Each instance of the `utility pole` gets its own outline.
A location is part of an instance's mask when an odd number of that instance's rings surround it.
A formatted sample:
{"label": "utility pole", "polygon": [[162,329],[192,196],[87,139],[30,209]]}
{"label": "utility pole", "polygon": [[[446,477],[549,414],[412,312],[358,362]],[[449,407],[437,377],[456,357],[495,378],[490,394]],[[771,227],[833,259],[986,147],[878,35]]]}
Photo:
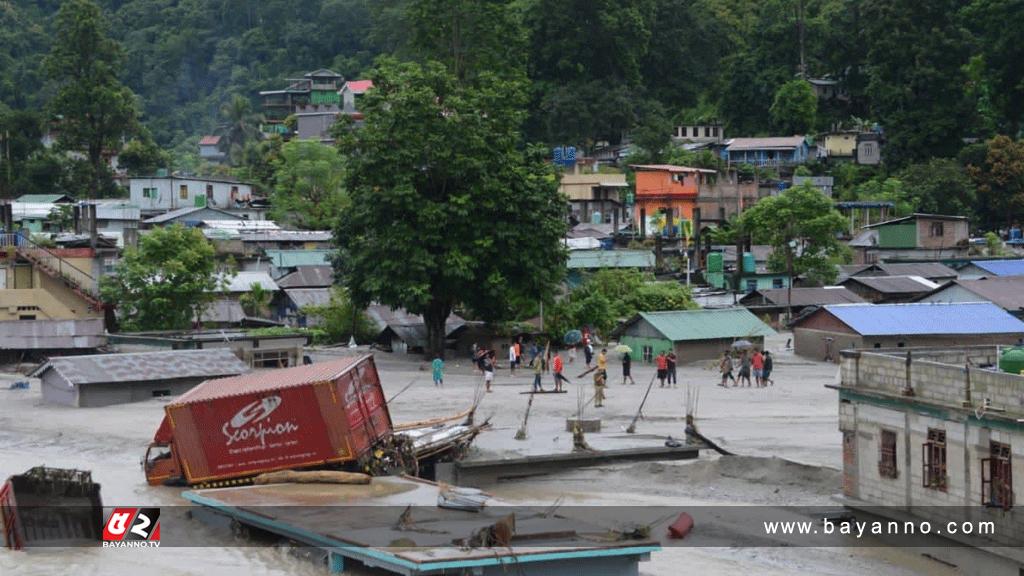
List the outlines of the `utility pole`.
{"label": "utility pole", "polygon": [[795,248],[796,241],[792,237],[792,223],[788,221],[786,226],[787,232],[786,254],[787,260],[787,273],[789,277],[787,284],[787,326],[792,320],[792,304],[791,299],[792,295],[793,273],[793,252]]}

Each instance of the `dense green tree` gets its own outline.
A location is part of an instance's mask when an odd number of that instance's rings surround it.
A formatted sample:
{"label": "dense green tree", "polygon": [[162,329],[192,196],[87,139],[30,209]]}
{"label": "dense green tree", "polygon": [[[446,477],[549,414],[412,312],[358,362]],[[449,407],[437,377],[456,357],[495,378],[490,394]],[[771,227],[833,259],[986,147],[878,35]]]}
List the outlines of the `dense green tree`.
{"label": "dense green tree", "polygon": [[357,343],[366,343],[372,340],[378,333],[377,327],[369,318],[364,311],[355,308],[345,289],[339,286],[333,286],[331,292],[330,302],[326,305],[320,306],[306,306],[301,309],[300,313],[318,320],[317,327],[325,332],[325,342],[330,343],[347,343],[353,336]]}
{"label": "dense green tree", "polygon": [[217,297],[217,292],[223,289],[230,275],[218,274],[214,249],[198,229],[175,226],[155,229],[141,237],[137,248],[127,248],[116,267],[116,274],[101,278],[101,292],[105,301],[117,305],[122,326],[129,330],[165,330],[186,329],[198,322],[205,307]]}
{"label": "dense green tree", "polygon": [[[43,120],[40,114],[30,111],[12,110],[0,114],[0,198],[11,198],[24,193],[27,188],[35,188],[37,174],[33,173],[32,164],[47,153],[40,140],[43,134]],[[53,175],[59,179],[60,173],[58,169]]]}
{"label": "dense green tree", "polygon": [[279,158],[275,162],[275,185],[271,198],[271,217],[279,222],[305,229],[321,230],[330,229],[345,209],[348,199],[344,186],[345,163],[338,150],[313,141],[291,141],[281,146]]}
{"label": "dense green tree", "polygon": [[969,38],[956,17],[959,0],[936,0],[928,2],[913,0],[866,0],[862,5],[866,31],[871,47],[867,55],[868,85],[872,116],[878,119],[885,128],[887,143],[885,151],[887,164],[902,166],[934,156],[954,157],[962,145],[961,139],[973,122],[972,108],[963,91],[966,80],[965,68],[969,55]]}
{"label": "dense green tree", "polygon": [[1014,140],[1006,136],[1000,135],[980,146],[966,152],[962,157],[968,174],[976,185],[982,218],[987,228],[994,229],[1003,226],[1008,227],[1024,215],[1024,142]]}
{"label": "dense green tree", "polygon": [[87,170],[85,177],[85,192],[90,197],[97,197],[103,189],[108,170],[104,160],[104,154],[118,151],[125,136],[133,134],[137,129],[137,113],[135,95],[117,79],[123,54],[118,44],[106,36],[106,21],[99,7],[89,0],[66,0],[57,15],[56,34],[46,65],[49,76],[59,84],[58,90],[50,104],[50,111],[59,118],[59,145],[61,149],[84,153],[88,162],[81,170]]}
{"label": "dense green tree", "polygon": [[786,135],[805,135],[812,132],[816,122],[818,99],[810,83],[804,80],[794,80],[782,85],[775,94],[770,110],[773,125],[777,132]]}
{"label": "dense green tree", "polygon": [[973,0],[965,10],[963,20],[976,34],[975,46],[980,53],[980,80],[986,83],[984,94],[999,112],[997,126],[1004,134],[1019,135],[1024,121],[1024,44],[1021,40],[1024,30],[1024,3],[1017,0]]}
{"label": "dense green tree", "polygon": [[923,163],[912,164],[898,174],[898,178],[903,184],[916,212],[939,214],[973,216],[977,199],[975,186],[960,163],[954,159],[935,158]]}
{"label": "dense green tree", "polygon": [[224,141],[223,145],[233,165],[240,165],[243,161],[243,151],[248,143],[258,140],[260,135],[260,125],[263,116],[253,111],[252,102],[247,98],[236,94],[220,108],[220,112],[222,123],[220,131]]}
{"label": "dense green tree", "polygon": [[165,152],[147,135],[146,137],[133,139],[126,143],[119,154],[119,165],[126,170],[129,176],[153,175],[157,169],[168,167],[170,156]]}
{"label": "dense green tree", "polygon": [[264,288],[260,283],[254,283],[250,286],[250,290],[239,297],[239,303],[247,315],[259,318],[265,318],[269,316],[270,312],[270,304],[274,293]]}
{"label": "dense green tree", "polygon": [[811,283],[828,284],[835,280],[836,272],[835,264],[848,256],[845,247],[838,239],[838,235],[847,229],[847,221],[833,206],[832,201],[813,186],[805,184],[787,189],[779,195],[765,198],[743,213],[738,220],[738,227],[755,242],[771,245],[774,249],[768,265],[774,271],[784,272],[792,269],[793,276],[806,274]]}
{"label": "dense green tree", "polygon": [[372,75],[375,86],[362,100],[365,125],[342,134],[341,145],[350,157],[346,180],[352,207],[338,223],[336,237],[340,250],[341,275],[354,301],[361,306],[373,301],[423,314],[428,332],[427,352],[443,354],[445,320],[457,304],[486,320],[504,320],[514,315],[506,304],[518,296],[538,300],[549,295],[564,273],[564,209],[551,168],[521,141],[520,128],[524,117],[525,91],[520,84],[482,73],[471,87],[462,84],[439,63],[399,64],[385,59]]}

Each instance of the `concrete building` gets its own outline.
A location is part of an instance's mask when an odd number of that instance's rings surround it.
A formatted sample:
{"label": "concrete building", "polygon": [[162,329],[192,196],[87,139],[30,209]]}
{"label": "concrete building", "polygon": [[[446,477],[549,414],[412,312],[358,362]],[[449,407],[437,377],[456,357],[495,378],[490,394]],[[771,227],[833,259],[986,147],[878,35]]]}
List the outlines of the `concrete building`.
{"label": "concrete building", "polygon": [[689,142],[705,144],[721,144],[725,139],[724,125],[717,122],[711,122],[709,123],[682,125],[676,126],[673,131],[672,139],[679,142]]}
{"label": "concrete building", "polygon": [[324,144],[330,144],[334,142],[330,132],[341,112],[337,104],[314,105],[310,104],[298,107],[295,114],[296,120],[296,138],[302,140],[314,140]]}
{"label": "concrete building", "polygon": [[679,237],[693,234],[692,224],[698,196],[701,188],[711,186],[717,179],[717,171],[705,169],[671,165],[631,165],[635,172],[635,193],[633,217],[638,226],[641,237],[662,235]]}
{"label": "concrete building", "polygon": [[833,194],[834,178],[831,176],[800,176],[794,175],[791,182],[794,187],[806,184],[818,189],[824,196],[831,198]]}
{"label": "concrete building", "polygon": [[339,92],[342,111],[346,114],[361,117],[358,111],[358,99],[369,90],[373,88],[373,80],[352,80],[344,83]]}
{"label": "concrete building", "polygon": [[226,158],[226,154],[221,148],[222,137],[215,135],[206,135],[201,138],[199,142],[199,154],[200,158],[209,162],[216,163],[223,162]]}
{"label": "concrete building", "polygon": [[245,220],[241,215],[215,208],[205,207],[186,207],[173,210],[146,219],[141,223],[147,228],[153,228],[180,224],[187,227],[200,227],[204,221],[223,220]]}
{"label": "concrete building", "polygon": [[292,136],[285,125],[285,120],[291,115],[309,105],[338,105],[340,101],[339,88],[343,80],[342,76],[328,69],[319,69],[305,74],[300,78],[287,79],[288,84],[285,88],[277,90],[266,90],[259,93],[264,120],[260,130],[266,134],[279,134],[286,137]]}
{"label": "concrete building", "polygon": [[11,234],[0,234],[0,248],[7,256],[0,261],[0,321],[71,320],[94,318],[103,318],[103,305],[99,296],[97,271],[101,263],[96,250],[89,248],[45,248],[22,236]]}
{"label": "concrete building", "polygon": [[855,162],[861,165],[877,165],[881,164],[881,149],[883,142],[883,137],[880,133],[871,132],[867,133],[860,133],[857,137],[857,144]]}
{"label": "concrete building", "polygon": [[939,284],[918,276],[851,276],[838,284],[855,293],[869,302],[882,304],[889,303],[911,302],[925,295],[939,287]]}
{"label": "concrete building", "polygon": [[991,302],[1016,317],[1024,319],[1024,276],[1011,276],[980,279],[976,280],[956,280],[943,285],[918,300],[920,302],[939,302],[948,303],[971,302]]}
{"label": "concrete building", "polygon": [[990,277],[1001,277],[1024,276],[1024,259],[1002,259],[998,260],[972,260],[965,266],[958,271],[960,279],[969,280]]}
{"label": "concrete building", "polygon": [[147,400],[154,397],[179,395],[206,379],[238,375],[249,370],[230,350],[197,350],[68,356],[51,359],[30,374],[41,379],[42,398],[45,402],[76,407],[93,407]]}
{"label": "concrete building", "polygon": [[856,155],[857,139],[858,131],[845,130],[847,131],[835,131],[824,134],[818,147],[818,155],[820,159],[841,160],[846,160],[853,161]]}
{"label": "concrete building", "polygon": [[252,201],[252,186],[244,182],[229,180],[169,176],[167,177],[141,177],[131,178],[129,183],[131,203],[140,208],[143,214],[150,215],[188,207],[205,207],[228,208],[245,205]]}
{"label": "concrete building", "polygon": [[47,320],[49,319],[0,321],[0,362],[36,362],[48,357],[70,354],[94,353],[108,343],[103,318],[84,318],[79,319]]}
{"label": "concrete building", "polygon": [[912,215],[865,226],[862,230],[849,244],[854,252],[854,263],[867,264],[892,260],[946,260],[966,257],[968,253],[969,225],[967,218],[962,216],[922,214]]}
{"label": "concrete building", "polygon": [[656,312],[641,312],[616,329],[613,334],[620,342],[632,348],[635,359],[649,362],[662,351],[674,351],[681,362],[690,362],[717,358],[737,340],[747,340],[762,349],[764,337],[775,333],[772,329],[745,308],[693,310]]}
{"label": "concrete building", "polygon": [[1013,344],[1024,335],[1024,323],[992,303],[976,302],[972,303],[922,303],[877,305],[865,304],[827,305],[793,323],[795,354],[818,359],[828,358],[838,362],[840,350],[988,344]]}
{"label": "concrete building", "polygon": [[[1021,536],[1024,532],[1024,513],[1016,506],[1014,491],[1024,477],[1024,409],[1020,401],[1024,377],[987,368],[998,363],[998,349],[993,346],[942,348],[842,351],[839,386],[839,426],[842,433],[844,503],[858,514],[881,515],[883,520],[930,522],[948,540],[937,542],[927,550],[935,558],[970,576],[1018,576],[1024,569]],[[980,522],[992,522],[992,534],[965,536],[960,523],[970,521],[976,528]],[[946,525],[956,521],[959,534],[953,535]]]}
{"label": "concrete building", "polygon": [[564,172],[560,178],[559,191],[568,199],[572,216],[577,222],[583,223],[614,224],[629,222],[629,214],[626,208],[627,198],[632,194],[624,173],[602,173],[581,169],[581,163],[576,163],[572,172]]}
{"label": "concrete building", "polygon": [[[719,289],[728,290],[736,288],[738,292],[748,293],[758,290],[788,288],[792,280],[787,273],[770,271],[766,264],[772,248],[765,246],[754,245],[749,252],[744,252],[739,263],[735,258],[735,247],[711,247],[715,251],[707,253],[706,262],[705,279],[710,286]],[[737,267],[741,270],[737,281],[736,273]]]}

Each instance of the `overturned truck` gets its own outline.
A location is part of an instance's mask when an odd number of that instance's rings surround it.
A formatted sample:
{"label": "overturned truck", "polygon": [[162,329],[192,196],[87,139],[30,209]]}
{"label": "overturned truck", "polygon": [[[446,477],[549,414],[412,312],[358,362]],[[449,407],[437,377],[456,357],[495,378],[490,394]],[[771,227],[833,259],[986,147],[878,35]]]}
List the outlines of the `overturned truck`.
{"label": "overturned truck", "polygon": [[188,485],[214,485],[243,483],[262,473],[279,470],[324,469],[356,470],[378,475],[401,473],[418,474],[422,465],[429,470],[434,460],[458,456],[482,428],[471,423],[472,411],[466,423],[430,422],[421,427],[393,425],[372,355],[365,355],[285,369],[265,371],[202,382],[165,407],[165,416],[144,458],[145,473],[149,484]]}

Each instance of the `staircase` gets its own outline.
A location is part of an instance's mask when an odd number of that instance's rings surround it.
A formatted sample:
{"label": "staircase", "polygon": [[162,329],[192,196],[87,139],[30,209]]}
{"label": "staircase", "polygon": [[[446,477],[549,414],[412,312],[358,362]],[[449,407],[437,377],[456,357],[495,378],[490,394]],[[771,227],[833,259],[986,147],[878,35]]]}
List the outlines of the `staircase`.
{"label": "staircase", "polygon": [[[51,277],[60,281],[86,301],[92,310],[101,311],[105,308],[99,293],[97,279],[73,265],[48,249],[35,243],[29,238],[20,235],[4,234],[3,244],[15,247],[16,253],[19,257],[32,263],[34,267]],[[7,236],[16,236],[8,241]]]}

